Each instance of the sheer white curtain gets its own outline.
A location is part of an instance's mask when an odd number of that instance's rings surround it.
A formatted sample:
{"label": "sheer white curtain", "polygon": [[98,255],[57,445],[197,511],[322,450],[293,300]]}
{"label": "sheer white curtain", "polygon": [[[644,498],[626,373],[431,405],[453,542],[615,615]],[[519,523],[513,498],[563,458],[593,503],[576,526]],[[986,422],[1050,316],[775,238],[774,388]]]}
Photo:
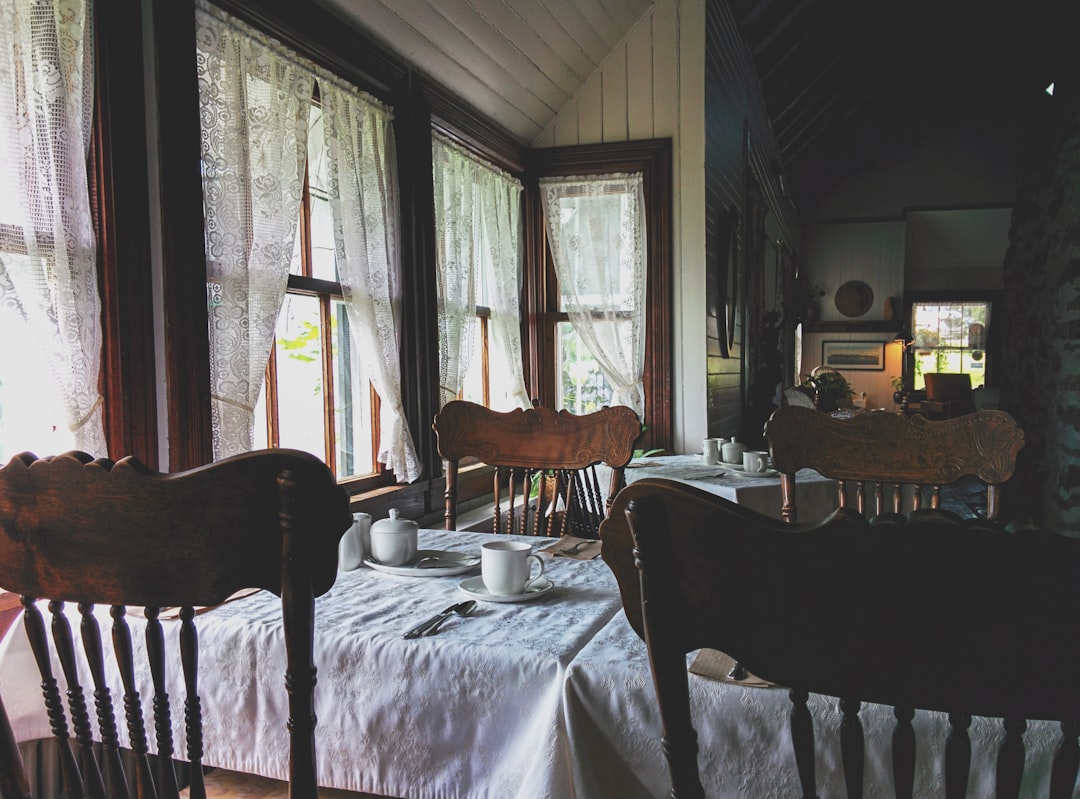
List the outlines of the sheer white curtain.
{"label": "sheer white curtain", "polygon": [[90,208],[86,162],[90,146],[93,99],[92,9],[89,0],[58,0],[51,2],[7,1],[0,4],[0,188],[0,304],[23,320],[42,351],[58,387],[68,426],[74,434],[74,446],[97,456],[107,456],[98,386],[102,340],[96,266],[96,245]]}
{"label": "sheer white curtain", "polygon": [[261,390],[279,312],[286,289],[302,194],[309,112],[315,78],[311,68],[277,43],[202,0],[197,5],[197,63],[202,131],[202,161],[206,246],[214,458],[219,459],[252,449],[254,408]]}
{"label": "sheer white curtain", "polygon": [[401,294],[397,222],[399,214],[391,111],[358,89],[320,70],[319,79],[324,118],[337,265],[356,351],[372,357],[369,366],[371,381],[380,398],[380,437],[377,459],[393,470],[398,482],[411,482],[420,477],[422,471],[404,412],[401,394],[400,322]]}
{"label": "sheer white curtain", "polygon": [[561,309],[567,313],[575,330],[615,390],[614,404],[628,405],[644,418],[644,393],[643,384],[645,331],[646,239],[642,174],[638,173],[548,178],[539,180],[549,245],[557,273]]}
{"label": "sheer white curtain", "polygon": [[483,162],[445,137],[435,134],[432,145],[435,208],[441,403],[457,397],[473,356],[474,327],[478,322],[474,310],[478,303],[488,306],[492,358],[490,370],[493,387],[501,390],[510,406],[527,408],[531,405],[523,378],[520,327],[521,250],[520,245],[520,182],[505,172]]}

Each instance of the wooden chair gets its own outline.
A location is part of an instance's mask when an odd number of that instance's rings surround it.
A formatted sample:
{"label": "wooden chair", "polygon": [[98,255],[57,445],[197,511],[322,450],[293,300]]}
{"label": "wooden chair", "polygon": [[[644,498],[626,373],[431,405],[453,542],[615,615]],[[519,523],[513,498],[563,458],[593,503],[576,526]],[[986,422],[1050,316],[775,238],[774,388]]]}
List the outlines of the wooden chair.
{"label": "wooden chair", "polygon": [[[612,406],[582,416],[538,406],[529,409],[498,412],[467,401],[450,401],[436,414],[433,425],[440,454],[446,462],[445,516],[446,529],[456,529],[459,468],[461,460],[472,457],[495,468],[493,479],[493,532],[595,538],[600,523],[616,492],[623,486],[623,469],[633,456],[634,444],[642,432],[638,415],[627,406]],[[612,469],[606,495],[602,492],[596,466],[602,462]]]}
{"label": "wooden chair", "polygon": [[879,411],[859,413],[848,419],[838,419],[800,407],[784,406],[774,411],[765,428],[774,467],[781,473],[782,519],[793,522],[797,520],[795,472],[808,467],[839,481],[838,504],[844,508],[853,502],[859,513],[903,512],[906,484],[913,510],[940,506],[942,486],[972,474],[987,485],[987,518],[994,519],[1000,516],[1000,486],[1013,475],[1018,451],[1023,445],[1024,435],[1011,416],[1002,411],[982,411],[946,421],[932,422],[921,416],[907,416]]}
{"label": "wooden chair", "polygon": [[[323,462],[305,452],[263,449],[182,473],[160,474],[129,458],[115,462],[76,452],[41,459],[23,452],[0,470],[0,585],[21,595],[25,630],[41,672],[42,690],[68,796],[127,796],[117,732],[117,714],[126,725],[136,772],[131,776],[140,797],[178,797],[171,717],[183,718],[191,770],[190,796],[248,796],[262,795],[243,791],[247,776],[216,769],[203,778],[194,607],[220,604],[241,588],[264,589],[280,596],[288,671],[265,678],[280,680],[288,701],[289,770],[289,784],[277,782],[278,796],[316,797],[313,636],[314,598],[326,592],[337,578],[337,542],[352,522],[347,497]],[[28,798],[27,782],[6,714],[0,721],[0,790],[3,799]],[[95,605],[109,606],[116,667],[106,666]],[[182,674],[187,696],[172,711],[165,687],[166,665]],[[153,706],[156,768],[152,766],[142,704]],[[114,709],[107,674],[123,677],[122,706]],[[180,622],[168,622],[169,647],[158,612],[164,607],[179,607]],[[93,742],[86,691],[93,693],[99,742]],[[145,648],[132,645],[132,627],[141,625],[145,616]],[[80,685],[79,677],[80,648],[94,685]],[[52,647],[38,600],[48,600]],[[81,648],[72,634],[72,619],[81,627]],[[179,663],[168,657],[176,636]],[[146,651],[148,663],[136,663],[136,654]],[[131,625],[124,606],[133,606]],[[148,675],[143,686],[135,674]]]}
{"label": "wooden chair", "polygon": [[1080,635],[1080,541],[1037,529],[1014,535],[993,522],[938,513],[881,516],[870,522],[847,507],[820,524],[795,526],[769,518],[686,484],[652,478],[636,482],[621,491],[601,529],[602,557],[616,576],[628,620],[646,644],[663,728],[662,746],[670,768],[673,799],[699,799],[704,796],[698,768],[698,747],[688,692],[687,654],[701,648],[717,649],[738,659],[754,674],[789,689],[794,762],[805,799],[816,796],[814,722],[807,705],[810,692],[840,699],[839,746],[848,798],[862,797],[865,745],[859,713],[861,701],[895,707],[892,752],[874,753],[877,762],[891,762],[897,797],[911,799],[916,768],[915,710],[947,712],[950,732],[944,744],[945,797],[964,797],[970,766],[969,724],[973,715],[1005,720],[997,760],[997,797],[1019,797],[1025,759],[1024,720],[1060,721],[1062,731],[1050,778],[1050,797],[1072,797],[1080,759]]}
{"label": "wooden chair", "polygon": [[929,373],[924,376],[926,397],[921,404],[922,412],[931,420],[951,419],[965,414],[974,413],[976,409],[970,375],[965,373]]}

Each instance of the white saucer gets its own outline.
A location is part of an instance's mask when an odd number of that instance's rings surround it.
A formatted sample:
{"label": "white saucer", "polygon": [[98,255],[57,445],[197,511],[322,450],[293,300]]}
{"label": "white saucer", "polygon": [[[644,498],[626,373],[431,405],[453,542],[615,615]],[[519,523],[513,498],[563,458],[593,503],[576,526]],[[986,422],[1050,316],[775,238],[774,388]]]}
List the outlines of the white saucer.
{"label": "white saucer", "polygon": [[460,590],[477,600],[504,603],[530,601],[546,594],[554,588],[554,583],[545,577],[541,577],[522,594],[508,595],[493,595],[489,593],[484,585],[482,577],[478,576],[464,580],[459,586]]}
{"label": "white saucer", "polygon": [[[411,563],[395,566],[380,563],[372,559],[370,555],[364,558],[364,564],[377,571],[401,576],[424,577],[436,577],[458,575],[479,567],[480,560],[477,555],[454,551],[430,550],[418,550],[414,559]],[[450,562],[445,565],[422,567],[416,565],[425,557],[436,557],[441,560]]]}
{"label": "white saucer", "polygon": [[737,476],[751,479],[761,477],[775,476],[779,475],[779,471],[770,467],[764,471],[756,472],[747,472],[743,466],[731,466],[731,473]]}

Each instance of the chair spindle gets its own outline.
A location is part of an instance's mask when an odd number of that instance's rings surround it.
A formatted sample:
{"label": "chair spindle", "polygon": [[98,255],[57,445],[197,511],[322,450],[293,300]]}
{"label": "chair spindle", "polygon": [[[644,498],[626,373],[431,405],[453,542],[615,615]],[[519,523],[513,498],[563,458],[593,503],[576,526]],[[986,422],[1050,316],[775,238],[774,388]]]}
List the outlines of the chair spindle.
{"label": "chair spindle", "polygon": [[999,748],[996,766],[996,799],[1019,799],[1024,763],[1025,750],[1022,736],[1027,727],[1027,723],[1024,719],[1006,718],[1004,722],[1005,735]]}
{"label": "chair spindle", "polygon": [[1061,723],[1061,736],[1053,760],[1051,775],[1049,795],[1050,799],[1068,799],[1072,796],[1080,767],[1080,746],[1078,746],[1078,737],[1080,737],[1080,722],[1070,721]]}
{"label": "chair spindle", "polygon": [[817,799],[816,786],[813,722],[808,706],[809,692],[793,689],[788,692],[792,706],[790,718],[791,737],[797,769],[802,790],[803,799]]}
{"label": "chair spindle", "polygon": [[892,764],[896,799],[912,799],[914,790],[914,777],[916,758],[916,746],[912,720],[915,712],[911,707],[894,707],[893,711],[896,722],[892,737]]}
{"label": "chair spindle", "polygon": [[949,731],[945,746],[945,779],[946,799],[963,799],[966,794],[970,770],[971,744],[968,732],[971,722],[971,716],[965,714],[949,713]]}
{"label": "chair spindle", "polygon": [[862,724],[858,714],[862,703],[853,699],[841,699],[839,703],[842,714],[840,734],[841,748],[846,789],[848,799],[862,799],[863,793],[864,759],[864,733]]}

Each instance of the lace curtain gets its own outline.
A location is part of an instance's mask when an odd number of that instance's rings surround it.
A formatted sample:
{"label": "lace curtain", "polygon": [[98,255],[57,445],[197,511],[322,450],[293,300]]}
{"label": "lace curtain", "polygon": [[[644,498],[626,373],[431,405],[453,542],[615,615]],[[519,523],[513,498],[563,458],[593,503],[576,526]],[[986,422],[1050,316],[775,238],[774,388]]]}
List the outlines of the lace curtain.
{"label": "lace curtain", "polygon": [[96,244],[90,207],[86,163],[90,147],[93,100],[92,10],[89,0],[58,0],[52,3],[18,1],[0,3],[0,176],[4,187],[0,199],[0,302],[19,316],[42,347],[50,372],[56,380],[76,447],[96,456],[107,456],[98,383],[101,358],[101,304],[97,289]]}
{"label": "lace curtain", "polygon": [[390,111],[352,86],[320,70],[319,79],[323,107],[337,263],[351,329],[355,338],[354,351],[371,356],[370,379],[381,400],[381,432],[377,459],[393,470],[399,482],[411,482],[420,477],[422,471],[407,423],[401,398],[400,327],[401,290],[396,226],[399,215],[392,117]]}
{"label": "lace curtain", "polygon": [[645,314],[646,254],[643,179],[639,173],[572,177],[544,178],[539,181],[548,239],[558,279],[561,309],[567,312],[572,325],[616,392],[612,403],[630,406],[644,419],[644,391],[643,387]]}
{"label": "lace curtain", "polygon": [[484,163],[451,141],[437,134],[433,136],[432,151],[435,206],[441,404],[456,398],[463,385],[465,376],[474,355],[471,345],[475,340],[476,304],[488,306],[492,359],[490,371],[492,383],[503,387],[509,407],[531,407],[522,372],[520,293],[521,273],[520,228],[520,182],[506,173]]}
{"label": "lace curtain", "polygon": [[204,1],[197,4],[197,63],[202,131],[202,163],[206,245],[214,458],[219,459],[252,449],[254,408],[262,386],[279,311],[284,297],[302,195],[309,111],[315,79],[312,71],[271,39],[239,23]]}
{"label": "lace curtain", "polygon": [[299,216],[308,146],[308,117],[316,81],[320,89],[330,175],[337,264],[354,341],[353,351],[362,353],[381,401],[381,436],[378,459],[394,471],[400,482],[419,478],[420,468],[401,403],[399,325],[400,294],[396,222],[398,215],[391,114],[371,98],[202,0],[197,11],[197,47],[203,141],[203,176],[206,234],[214,456],[218,459],[253,448],[253,418],[286,289]]}

